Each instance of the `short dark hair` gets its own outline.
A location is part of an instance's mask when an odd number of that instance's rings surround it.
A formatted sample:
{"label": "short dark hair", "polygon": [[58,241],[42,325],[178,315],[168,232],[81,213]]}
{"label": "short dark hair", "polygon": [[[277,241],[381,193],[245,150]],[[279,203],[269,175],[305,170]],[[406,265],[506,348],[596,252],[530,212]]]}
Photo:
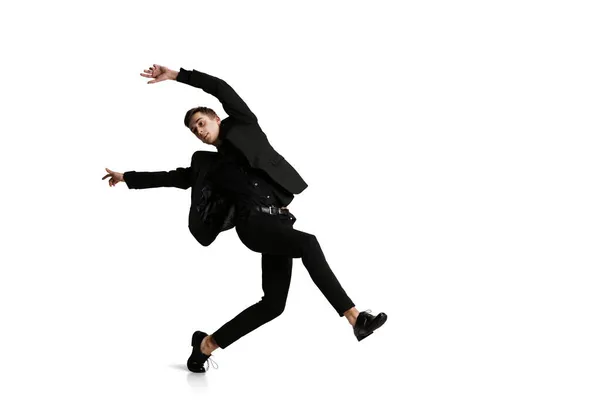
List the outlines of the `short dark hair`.
{"label": "short dark hair", "polygon": [[216,112],[210,108],[201,106],[202,107],[196,107],[191,109],[187,111],[184,118],[184,122],[185,126],[189,129],[189,124],[192,117],[196,112],[200,112],[212,119],[216,118],[217,116]]}

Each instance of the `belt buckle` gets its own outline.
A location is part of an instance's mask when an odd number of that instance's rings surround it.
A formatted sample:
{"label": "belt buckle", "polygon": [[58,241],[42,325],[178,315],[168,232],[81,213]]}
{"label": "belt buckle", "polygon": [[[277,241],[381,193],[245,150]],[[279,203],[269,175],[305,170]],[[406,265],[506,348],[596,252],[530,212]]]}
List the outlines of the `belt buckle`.
{"label": "belt buckle", "polygon": [[277,210],[277,208],[273,206],[269,206],[269,213],[270,215],[274,215],[278,214],[275,212],[271,212],[271,209],[273,209]]}

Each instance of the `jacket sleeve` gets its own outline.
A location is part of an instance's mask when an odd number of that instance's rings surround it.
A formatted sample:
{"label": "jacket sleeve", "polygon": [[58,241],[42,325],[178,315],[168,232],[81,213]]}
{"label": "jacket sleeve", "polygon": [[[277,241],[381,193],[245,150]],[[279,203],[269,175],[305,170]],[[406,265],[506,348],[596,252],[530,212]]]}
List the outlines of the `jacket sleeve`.
{"label": "jacket sleeve", "polygon": [[231,118],[247,123],[257,123],[257,118],[246,104],[234,90],[226,82],[219,78],[194,70],[190,71],[180,68],[176,81],[187,84],[201,89],[217,98],[222,105],[225,111]]}
{"label": "jacket sleeve", "polygon": [[176,187],[182,189],[188,189],[192,184],[192,171],[191,166],[187,168],[179,168],[170,171],[148,172],[144,172],[128,171],[123,174],[123,178],[129,189],[141,189],[161,187]]}

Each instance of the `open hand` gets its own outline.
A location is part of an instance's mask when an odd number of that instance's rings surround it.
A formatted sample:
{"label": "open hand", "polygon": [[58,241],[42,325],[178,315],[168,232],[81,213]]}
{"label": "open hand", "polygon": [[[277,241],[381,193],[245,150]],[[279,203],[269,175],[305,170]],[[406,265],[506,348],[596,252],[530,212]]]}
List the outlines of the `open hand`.
{"label": "open hand", "polygon": [[157,64],[153,64],[149,69],[144,70],[144,73],[140,73],[141,76],[149,78],[155,78],[147,82],[149,84],[160,82],[166,80],[175,79],[178,73],[177,71],[170,70],[169,68]]}
{"label": "open hand", "polygon": [[119,182],[124,182],[123,175],[123,173],[115,172],[107,168],[105,168],[108,173],[108,174],[103,177],[102,180],[103,180],[108,177],[112,177],[109,181],[109,186],[114,186]]}

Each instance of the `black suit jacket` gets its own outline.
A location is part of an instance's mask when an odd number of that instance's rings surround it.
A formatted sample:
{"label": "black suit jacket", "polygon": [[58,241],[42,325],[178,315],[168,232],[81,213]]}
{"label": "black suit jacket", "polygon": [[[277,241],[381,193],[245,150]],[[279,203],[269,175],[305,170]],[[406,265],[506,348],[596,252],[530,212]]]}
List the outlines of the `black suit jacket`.
{"label": "black suit jacket", "polygon": [[[181,68],[176,80],[198,88],[218,98],[229,117],[222,120],[219,137],[228,141],[243,153],[251,167],[263,170],[276,182],[291,193],[299,194],[307,187],[306,183],[294,168],[278,153],[273,149],[259,125],[256,117],[234,90],[223,80],[195,70],[189,71]],[[189,229],[198,242],[205,246],[211,245],[220,232],[230,229],[234,226],[235,216],[234,200],[227,197],[215,190],[205,178],[210,167],[220,155],[216,152],[198,151],[193,154],[190,167],[186,168],[178,168],[172,171],[148,172],[129,171],[124,173],[124,179],[130,189],[141,189],[155,187],[177,187],[183,189],[192,188],[192,200],[188,222]]]}
{"label": "black suit jacket", "polygon": [[251,167],[264,170],[273,180],[291,193],[299,194],[307,187],[306,183],[294,168],[273,148],[259,125],[256,117],[246,104],[228,84],[223,80],[195,70],[189,71],[181,68],[176,80],[198,88],[216,97],[221,103],[229,117],[222,121],[221,130],[226,140],[239,149],[246,157]]}

